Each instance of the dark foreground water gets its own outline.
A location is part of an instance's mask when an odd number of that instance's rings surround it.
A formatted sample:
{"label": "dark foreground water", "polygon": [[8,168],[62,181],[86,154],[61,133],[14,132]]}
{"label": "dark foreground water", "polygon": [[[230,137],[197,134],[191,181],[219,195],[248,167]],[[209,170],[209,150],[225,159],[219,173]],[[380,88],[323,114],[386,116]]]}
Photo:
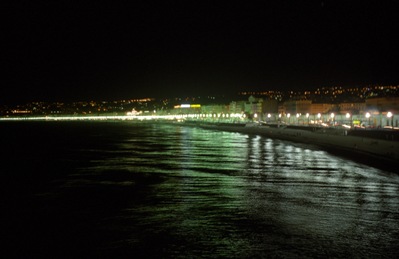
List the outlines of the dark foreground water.
{"label": "dark foreground water", "polygon": [[2,178],[2,254],[8,257],[143,257],[184,258],[207,257],[216,258],[303,257],[353,257],[396,258],[399,247],[399,178],[397,174],[387,172],[332,155],[309,145],[297,144],[251,135],[213,131],[175,125],[123,122],[0,122]]}

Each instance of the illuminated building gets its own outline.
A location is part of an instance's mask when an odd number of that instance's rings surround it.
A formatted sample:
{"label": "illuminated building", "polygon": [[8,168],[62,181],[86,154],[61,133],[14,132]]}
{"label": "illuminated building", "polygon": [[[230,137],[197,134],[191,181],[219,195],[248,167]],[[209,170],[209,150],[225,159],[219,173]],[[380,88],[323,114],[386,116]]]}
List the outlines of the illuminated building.
{"label": "illuminated building", "polygon": [[350,114],[358,114],[364,112],[364,111],[366,107],[366,103],[364,102],[343,102],[345,103],[341,103],[338,105],[340,113],[343,114],[349,113]]}
{"label": "illuminated building", "polygon": [[294,114],[301,113],[306,114],[304,113],[309,113],[311,109],[312,101],[310,100],[290,100],[284,102],[285,109],[285,113],[290,113]]}
{"label": "illuminated building", "polygon": [[397,114],[399,111],[399,97],[381,97],[377,98],[370,98],[366,99],[365,106],[366,104],[366,109],[371,111],[382,112],[391,111]]}

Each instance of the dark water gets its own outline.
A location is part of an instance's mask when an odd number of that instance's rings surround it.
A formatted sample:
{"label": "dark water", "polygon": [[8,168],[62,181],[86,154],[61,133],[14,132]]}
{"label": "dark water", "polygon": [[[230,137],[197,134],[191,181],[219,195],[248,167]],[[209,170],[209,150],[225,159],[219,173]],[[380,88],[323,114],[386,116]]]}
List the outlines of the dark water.
{"label": "dark water", "polygon": [[10,257],[167,257],[185,258],[206,257],[214,258],[305,257],[396,257],[399,246],[399,175],[391,173],[334,156],[309,145],[297,144],[252,135],[213,131],[175,125],[123,122],[21,122],[17,123],[0,123],[2,175],[2,219],[3,253]]}

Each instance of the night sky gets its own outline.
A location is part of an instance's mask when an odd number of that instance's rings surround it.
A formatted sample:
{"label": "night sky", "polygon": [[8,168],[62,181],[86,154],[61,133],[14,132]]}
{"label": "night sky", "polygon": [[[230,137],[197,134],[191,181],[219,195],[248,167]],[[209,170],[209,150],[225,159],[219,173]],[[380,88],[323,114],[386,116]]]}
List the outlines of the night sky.
{"label": "night sky", "polygon": [[399,18],[398,1],[287,1],[256,1],[242,1],[154,1],[132,1],[129,6],[117,5],[71,4],[67,1],[45,5],[33,3],[3,8],[2,12],[3,26],[2,35],[3,71],[0,94],[0,104],[33,101],[115,100],[145,97],[180,96],[232,93],[240,91],[278,90],[291,89],[296,90],[338,85],[351,86],[374,84],[399,85]]}

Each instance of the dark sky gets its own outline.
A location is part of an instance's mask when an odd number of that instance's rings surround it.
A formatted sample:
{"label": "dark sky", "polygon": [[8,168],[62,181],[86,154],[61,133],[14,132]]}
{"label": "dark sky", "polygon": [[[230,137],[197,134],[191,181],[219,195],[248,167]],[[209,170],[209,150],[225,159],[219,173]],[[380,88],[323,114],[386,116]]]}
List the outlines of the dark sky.
{"label": "dark sky", "polygon": [[256,1],[165,1],[161,4],[157,1],[131,1],[131,5],[73,5],[68,2],[40,5],[32,3],[2,9],[3,27],[2,35],[4,62],[0,94],[0,104],[5,103],[41,100],[47,101],[109,100],[141,97],[186,96],[213,93],[230,93],[245,90],[310,89],[322,86],[372,84],[399,84],[399,40],[398,1],[274,1]]}

